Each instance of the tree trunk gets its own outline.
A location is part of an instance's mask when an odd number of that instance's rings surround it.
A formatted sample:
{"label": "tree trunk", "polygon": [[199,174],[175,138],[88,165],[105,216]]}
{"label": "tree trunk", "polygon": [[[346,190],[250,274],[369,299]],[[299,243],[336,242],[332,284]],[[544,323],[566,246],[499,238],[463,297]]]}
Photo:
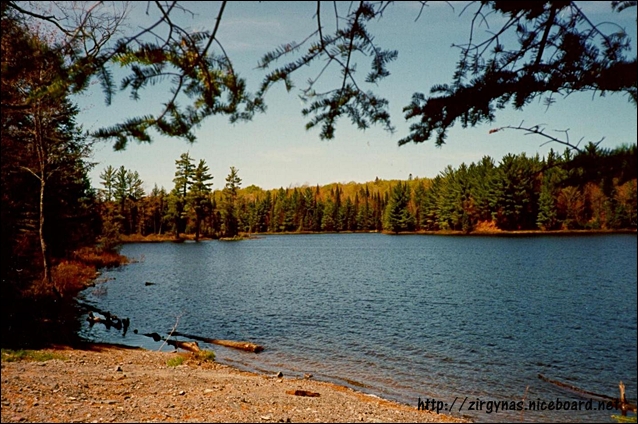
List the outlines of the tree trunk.
{"label": "tree trunk", "polygon": [[54,289],[51,278],[50,265],[48,258],[47,246],[44,234],[44,224],[45,222],[44,205],[45,183],[44,176],[40,176],[40,188],[39,211],[39,235],[42,255],[43,263],[43,282]]}
{"label": "tree trunk", "polygon": [[201,217],[200,219],[199,213],[197,213],[196,218],[196,226],[195,241],[198,242],[200,234]]}
{"label": "tree trunk", "polygon": [[45,219],[44,202],[47,175],[46,168],[47,158],[44,143],[44,131],[42,127],[42,118],[40,113],[39,102],[34,114],[35,145],[37,156],[39,169],[37,173],[32,170],[29,171],[40,180],[39,212],[39,234],[43,265],[43,283],[48,290],[52,290],[56,295],[61,296],[61,294],[55,286],[52,280],[51,271],[51,265],[48,256],[48,252],[46,240],[44,232]]}

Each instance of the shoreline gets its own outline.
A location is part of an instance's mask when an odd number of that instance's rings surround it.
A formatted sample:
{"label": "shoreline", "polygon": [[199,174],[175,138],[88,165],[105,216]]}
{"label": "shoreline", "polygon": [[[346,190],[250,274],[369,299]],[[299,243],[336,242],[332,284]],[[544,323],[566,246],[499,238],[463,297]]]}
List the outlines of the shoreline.
{"label": "shoreline", "polygon": [[[261,232],[251,233],[243,233],[235,240],[224,240],[222,241],[237,241],[263,238],[265,236],[290,235],[344,234],[381,234],[394,236],[411,235],[454,236],[462,236],[511,237],[529,237],[552,236],[574,236],[624,234],[638,234],[638,229],[581,229],[577,230],[514,230],[510,231],[502,230],[478,230],[467,232],[456,230],[445,230],[429,231],[425,230],[415,231],[406,231],[395,233],[387,231],[334,231],[330,232],[316,231]],[[171,242],[175,243],[194,242],[194,235],[181,234],[179,239],[176,239],[173,234],[165,236],[152,234],[148,236],[122,236],[120,243],[124,244],[135,243],[154,243]],[[221,240],[222,238],[200,237],[199,241]]]}
{"label": "shoreline", "polygon": [[[42,362],[23,360],[15,362],[2,361],[2,422],[29,422],[76,421],[98,422],[119,421],[266,422],[471,422],[467,419],[418,410],[416,405],[412,406],[371,395],[337,384],[305,378],[281,377],[240,370],[234,366],[198,360],[193,354],[180,352],[160,352],[123,345],[99,343],[87,343],[75,347],[57,346],[36,351],[62,359],[51,359]],[[183,357],[183,365],[169,366],[168,359]]]}
{"label": "shoreline", "polygon": [[260,236],[316,234],[381,234],[393,236],[410,235],[458,236],[537,236],[563,236],[586,235],[632,234],[638,234],[638,230],[630,229],[619,229],[617,230],[553,230],[549,231],[539,230],[516,230],[512,231],[498,230],[484,230],[468,232],[453,230],[445,230],[429,231],[425,230],[415,231],[408,231],[396,233],[385,231],[352,231],[330,232],[312,232],[308,231],[290,232],[274,232],[252,233],[246,235],[246,239],[255,238],[259,238]]}

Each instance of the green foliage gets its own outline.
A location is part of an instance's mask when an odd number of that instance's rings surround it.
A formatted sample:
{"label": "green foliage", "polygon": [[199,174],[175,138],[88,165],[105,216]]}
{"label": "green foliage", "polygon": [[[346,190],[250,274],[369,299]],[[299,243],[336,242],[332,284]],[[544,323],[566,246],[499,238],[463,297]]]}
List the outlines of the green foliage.
{"label": "green foliage", "polygon": [[188,152],[180,155],[179,159],[175,161],[176,167],[175,176],[173,180],[175,184],[173,189],[170,194],[169,201],[169,214],[173,222],[176,238],[178,238],[180,233],[186,232],[186,219],[187,197],[195,170],[194,159],[190,157]]}
{"label": "green foliage", "polygon": [[[397,50],[384,50],[372,42],[374,38],[365,27],[368,23],[381,15],[382,10],[377,10],[374,4],[362,1],[345,19],[345,28],[336,30],[334,35],[324,35],[319,31],[320,39],[310,45],[306,53],[267,74],[263,81],[259,96],[263,96],[273,84],[283,81],[288,91],[293,86],[291,75],[299,69],[315,62],[326,62],[321,73],[331,67],[338,69],[341,87],[324,93],[318,93],[314,86],[321,74],[314,79],[309,80],[300,97],[304,103],[308,104],[302,111],[303,116],[313,116],[306,125],[307,130],[321,124],[320,138],[325,139],[334,139],[336,122],[343,116],[348,117],[357,128],[364,130],[375,124],[381,124],[390,132],[394,131],[388,110],[388,101],[370,91],[363,91],[354,77],[356,67],[354,55],[360,55],[373,58],[365,83],[375,84],[390,74],[386,65],[397,58],[398,54]],[[286,56],[293,56],[300,51],[303,43],[299,44],[292,42],[266,54],[259,63],[260,69],[266,69],[274,62]],[[318,4],[317,18],[320,19],[320,4]]]}
{"label": "green foliage", "polygon": [[538,158],[533,159],[527,158],[524,154],[516,156],[509,154],[504,157],[500,165],[492,186],[493,199],[491,205],[493,210],[492,214],[499,228],[507,230],[527,230],[536,228],[537,214],[537,192],[536,188],[538,171],[539,173],[541,164]]}
{"label": "green foliage", "polygon": [[179,356],[174,356],[170,358],[166,361],[167,366],[172,367],[176,367],[181,365],[184,363],[185,359],[183,356],[181,356],[177,355]]}
{"label": "green foliage", "polygon": [[620,423],[636,423],[637,421],[637,415],[629,416],[615,415],[611,415],[611,417],[615,422]]}
{"label": "green foliage", "polygon": [[215,353],[213,351],[207,350],[204,349],[194,353],[194,357],[198,360],[205,362],[214,362],[216,357]]}
{"label": "green foliage", "polygon": [[42,294],[51,294],[57,289],[51,277],[51,269],[54,262],[69,256],[77,248],[94,243],[100,226],[99,219],[95,205],[95,194],[90,185],[87,173],[93,165],[87,161],[91,147],[75,120],[79,110],[70,102],[68,89],[56,85],[57,78],[64,69],[64,61],[60,52],[52,48],[8,12],[4,3],[2,9],[2,164],[1,172],[2,212],[2,285],[18,292],[31,289]]}
{"label": "green foliage", "polygon": [[213,183],[208,181],[213,180],[213,176],[209,174],[209,169],[204,160],[201,159],[194,171],[192,181],[187,198],[187,207],[189,211],[195,215],[195,241],[199,240],[200,231],[201,227],[201,223],[205,216],[210,213],[212,204],[210,199],[211,187]]}
{"label": "green foliage", "polygon": [[103,194],[104,203],[109,205],[109,198],[113,197],[113,207],[106,206],[108,212],[103,221],[103,235],[109,240],[115,240],[116,232],[128,235],[137,232],[141,220],[139,218],[139,205],[142,199],[145,195],[143,188],[143,181],[141,180],[137,171],[128,170],[122,165],[116,170],[110,165],[101,173],[102,183],[105,187]]}
{"label": "green foliage", "polygon": [[237,201],[238,191],[241,184],[241,180],[238,175],[238,170],[234,167],[231,166],[229,175],[226,178],[226,184],[223,190],[224,199],[222,208],[223,228],[224,236],[228,238],[232,238],[239,234],[239,220],[237,214]]}
{"label": "green foliage", "polygon": [[[180,25],[178,14],[187,10],[183,3],[149,3],[145,11],[152,23],[138,31],[126,32],[125,12],[116,7],[105,13],[106,4],[84,5],[56,3],[53,11],[42,12],[37,2],[2,2],[2,16],[21,23],[28,22],[35,26],[49,25],[55,32],[48,47],[63,60],[57,77],[35,94],[50,95],[61,92],[78,93],[85,91],[95,79],[100,83],[108,105],[118,90],[129,92],[132,100],[140,99],[144,91],[157,91],[158,84],[166,85],[161,111],[133,117],[94,132],[95,137],[113,141],[115,150],[124,149],[129,141],[151,142],[151,129],[162,135],[196,141],[194,130],[209,116],[224,115],[232,122],[252,119],[255,113],[264,112],[266,92],[280,81],[289,92],[295,86],[294,75],[309,69],[314,73],[299,92],[304,105],[301,114],[309,118],[306,128],[320,127],[320,138],[333,139],[338,119],[346,118],[361,131],[378,124],[393,132],[387,99],[375,93],[376,86],[390,75],[389,65],[398,57],[399,51],[378,45],[371,27],[386,18],[384,12],[394,6],[391,2],[360,2],[355,5],[337,3],[324,9],[319,1],[308,13],[316,21],[303,41],[286,43],[263,55],[257,66],[266,72],[257,93],[251,95],[216,35],[223,18],[226,2],[221,2],[212,30],[192,31]],[[434,138],[437,145],[444,144],[449,129],[457,122],[465,127],[493,121],[498,110],[510,107],[522,109],[539,97],[549,106],[562,96],[575,92],[622,93],[635,105],[638,98],[636,57],[630,55],[632,45],[628,35],[618,24],[597,23],[575,2],[540,2],[483,1],[471,3],[462,11],[473,14],[466,42],[454,45],[460,51],[457,66],[449,82],[416,91],[404,109],[406,120],[413,120],[408,135],[399,140],[399,144],[424,142]],[[611,12],[624,13],[636,6],[636,2],[608,2]],[[125,76],[118,83],[114,79],[114,69],[124,69]],[[321,77],[330,82],[319,90]],[[480,31],[478,25],[487,25],[490,31]],[[366,68],[363,78],[356,77],[362,68]]]}
{"label": "green foliage", "polygon": [[393,188],[389,203],[386,207],[384,217],[384,229],[397,233],[401,231],[411,231],[414,227],[414,218],[408,209],[408,205],[410,201],[410,190],[407,183],[399,183]]}
{"label": "green foliage", "polygon": [[116,172],[112,165],[108,165],[100,175],[101,183],[104,187],[100,192],[102,200],[107,201],[107,202],[113,200],[115,191],[116,181]]}
{"label": "green foliage", "polygon": [[176,166],[175,177],[173,181],[175,185],[173,190],[181,199],[185,199],[192,181],[195,168],[193,161],[188,152],[181,154],[179,159],[175,161]]}
{"label": "green foliage", "polygon": [[[493,121],[497,111],[511,104],[514,109],[522,109],[535,99],[547,94],[545,102],[548,106],[555,102],[555,93],[567,94],[580,91],[598,92],[602,96],[609,92],[625,93],[635,105],[638,99],[636,57],[626,57],[631,48],[630,40],[626,32],[606,29],[595,25],[574,2],[525,2],[492,1],[477,3],[476,22],[486,23],[488,9],[503,17],[505,23],[500,30],[490,32],[486,39],[473,39],[467,44],[460,46],[461,55],[451,84],[439,84],[431,88],[429,97],[421,93],[415,93],[410,104],[404,108],[406,120],[417,119],[410,127],[410,134],[399,141],[399,145],[424,142],[435,136],[437,145],[445,144],[448,129],[458,122],[465,127]],[[517,45],[507,50],[500,41],[508,34],[517,39]]]}
{"label": "green foliage", "polygon": [[[460,231],[464,232],[509,230],[613,229],[636,228],[636,182],[634,166],[637,153],[634,145],[612,150],[589,149],[575,155],[567,152],[559,156],[551,150],[547,158],[507,155],[497,164],[491,157],[483,157],[478,163],[462,164],[457,168],[448,167],[433,179],[413,178],[406,181],[376,179],[368,183],[330,184],[323,186],[267,190],[252,186],[242,189],[237,169],[232,166],[223,190],[211,191],[208,167],[201,159],[192,174],[186,198],[183,202],[174,189],[170,195],[155,187],[150,196],[140,199],[140,227],[149,233],[160,234],[163,228],[174,228],[178,207],[182,208],[183,229],[199,238],[198,227],[204,235],[230,240],[242,239],[241,233],[266,232],[301,232],[386,231],[392,233],[408,231]],[[604,169],[596,169],[597,164],[604,164]]]}

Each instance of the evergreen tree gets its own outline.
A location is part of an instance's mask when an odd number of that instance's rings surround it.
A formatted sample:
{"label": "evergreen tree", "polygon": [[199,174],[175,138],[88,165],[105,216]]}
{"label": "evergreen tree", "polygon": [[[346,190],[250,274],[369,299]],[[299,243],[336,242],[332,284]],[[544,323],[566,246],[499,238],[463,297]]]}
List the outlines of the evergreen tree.
{"label": "evergreen tree", "polygon": [[238,175],[238,171],[235,167],[231,166],[229,175],[227,177],[225,187],[223,191],[224,196],[224,200],[222,216],[223,220],[224,232],[225,237],[234,237],[238,235],[238,230],[237,201],[238,191],[241,185],[241,180]]}
{"label": "evergreen tree", "polygon": [[540,229],[545,230],[554,230],[558,228],[558,212],[556,206],[556,202],[555,191],[554,191],[549,178],[544,178],[539,198],[539,211],[537,219],[537,224]]}
{"label": "evergreen tree", "polygon": [[341,197],[342,195],[342,191],[337,183],[334,193],[333,197],[334,201],[334,206],[332,219],[334,223],[334,230],[339,231],[343,231],[345,228],[345,214],[342,205],[342,201]]}
{"label": "evergreen tree", "polygon": [[303,203],[305,207],[304,212],[302,223],[302,230],[307,231],[312,231],[314,226],[314,219],[315,215],[316,205],[315,197],[313,191],[310,187],[306,187],[303,191]]}
{"label": "evergreen tree", "polygon": [[270,217],[272,206],[272,196],[269,190],[264,195],[263,200],[259,201],[257,207],[257,230],[255,231],[261,232],[265,232],[269,231],[270,223]]}
{"label": "evergreen tree", "polygon": [[314,207],[313,222],[312,231],[318,232],[322,230],[322,226],[324,215],[325,203],[321,200],[320,196],[319,185],[315,191],[314,202]]}
{"label": "evergreen tree", "polygon": [[560,167],[556,165],[560,165],[560,159],[551,148],[545,161],[545,171],[541,174],[542,179],[538,202],[538,211],[537,224],[539,229],[546,230],[555,230],[560,228],[559,213],[557,205],[558,194],[562,183],[566,175],[565,171]]}
{"label": "evergreen tree", "polygon": [[195,221],[195,241],[199,241],[201,223],[209,213],[211,206],[210,196],[212,183],[213,176],[209,174],[209,168],[206,164],[205,160],[201,159],[198,164],[193,173],[192,183],[189,189],[187,202],[190,209],[194,213]]}
{"label": "evergreen tree", "polygon": [[324,209],[322,217],[321,227],[322,231],[328,232],[332,232],[336,230],[335,215],[336,217],[336,207],[334,203],[331,199],[327,199],[324,203]]}
{"label": "evergreen tree", "polygon": [[462,230],[464,225],[470,225],[465,208],[469,192],[469,185],[467,179],[467,167],[463,163],[458,170],[454,170],[450,165],[441,173],[442,183],[437,194],[437,213],[438,225],[441,229],[448,230]]}
{"label": "evergreen tree", "polygon": [[168,194],[163,186],[161,189],[155,184],[149,197],[149,200],[151,204],[151,212],[150,210],[151,220],[150,231],[154,234],[162,234],[167,213],[168,213]]}
{"label": "evergreen tree", "polygon": [[541,190],[536,190],[537,177],[540,166],[539,160],[527,158],[525,154],[518,156],[508,154],[502,160],[492,186],[493,202],[493,215],[499,228],[506,230],[527,230],[536,228],[538,208],[537,193]]}
{"label": "evergreen tree", "polygon": [[100,190],[101,196],[104,201],[108,202],[113,201],[116,182],[116,172],[112,165],[108,165],[100,175],[101,183],[104,187],[104,189]]}
{"label": "evergreen tree", "polygon": [[180,155],[179,159],[175,161],[176,165],[176,171],[173,181],[175,185],[170,195],[169,202],[169,212],[174,224],[175,237],[179,239],[179,234],[186,231],[186,212],[187,196],[192,180],[195,167],[193,158],[190,157],[188,152]]}
{"label": "evergreen tree", "polygon": [[423,207],[426,196],[426,190],[423,181],[419,180],[416,185],[414,191],[414,199],[413,197],[415,211],[414,216],[415,230],[420,231],[422,228],[424,219],[423,214],[424,207]]}
{"label": "evergreen tree", "polygon": [[494,203],[491,196],[493,193],[490,189],[497,174],[496,167],[492,158],[488,156],[484,156],[478,164],[472,163],[469,168],[468,173],[472,203],[472,219],[474,223],[491,221],[492,217],[490,204]]}
{"label": "evergreen tree", "polygon": [[[70,93],[66,88],[56,85],[59,75],[64,72],[65,62],[59,51],[50,48],[45,42],[7,11],[7,5],[2,3],[2,90],[2,262],[2,284],[17,282],[30,286],[39,279],[33,287],[46,294],[63,291],[52,276],[52,266],[55,259],[63,257],[82,245],[94,243],[99,222],[89,222],[94,219],[91,213],[95,196],[88,183],[87,171],[92,167],[87,161],[91,147],[74,120],[79,112],[69,99]],[[41,262],[42,268],[32,265]],[[27,270],[20,274],[16,269]]]}
{"label": "evergreen tree", "polygon": [[396,234],[401,231],[409,231],[413,229],[414,223],[414,218],[408,209],[408,205],[410,201],[410,193],[408,184],[399,182],[392,190],[392,194],[385,209],[384,220],[383,225],[386,230],[394,232]]}
{"label": "evergreen tree", "polygon": [[423,228],[429,231],[434,231],[448,228],[441,228],[439,225],[440,222],[439,217],[438,198],[439,199],[443,184],[443,177],[439,174],[434,179],[430,187],[427,191],[423,200],[422,213],[422,224]]}

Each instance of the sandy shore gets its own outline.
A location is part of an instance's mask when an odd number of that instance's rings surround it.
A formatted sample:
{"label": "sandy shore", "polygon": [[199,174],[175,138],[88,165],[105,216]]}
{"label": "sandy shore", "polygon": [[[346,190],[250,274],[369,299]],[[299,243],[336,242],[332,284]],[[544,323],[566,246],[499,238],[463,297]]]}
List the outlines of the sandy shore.
{"label": "sandy shore", "polygon": [[[254,374],[216,363],[196,360],[190,353],[171,353],[109,345],[94,344],[81,348],[58,347],[41,351],[53,353],[60,358],[40,362],[25,360],[13,362],[2,360],[1,422],[362,422],[462,422],[460,419],[417,410],[416,406],[398,404],[336,385],[312,380]],[[169,366],[166,361],[181,355],[186,359],[180,366]],[[303,391],[316,396],[298,396]]]}

